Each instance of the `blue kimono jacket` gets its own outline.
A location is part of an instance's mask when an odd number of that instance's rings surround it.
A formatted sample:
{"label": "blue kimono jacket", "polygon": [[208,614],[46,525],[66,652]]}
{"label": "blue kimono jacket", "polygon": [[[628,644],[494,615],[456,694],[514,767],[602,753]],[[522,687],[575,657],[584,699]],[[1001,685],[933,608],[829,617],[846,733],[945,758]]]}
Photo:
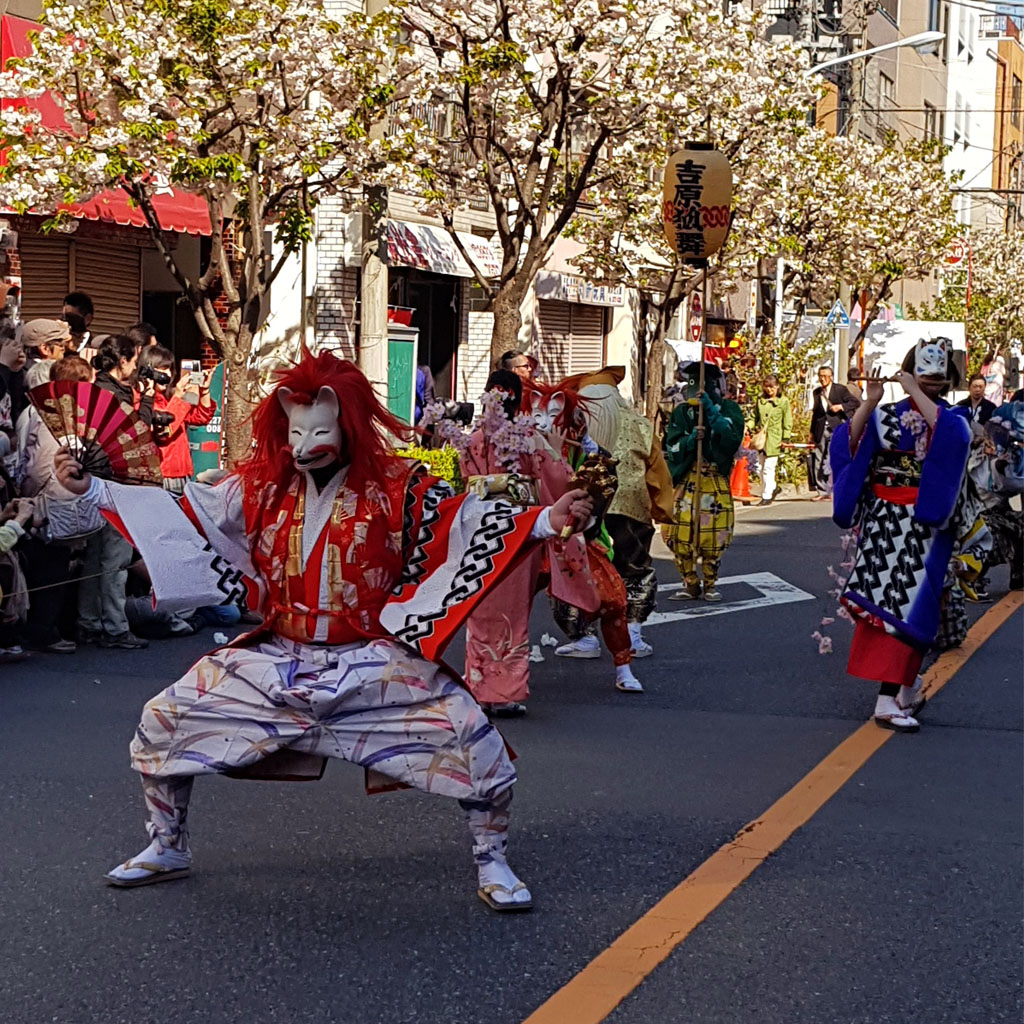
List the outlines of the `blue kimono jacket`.
{"label": "blue kimono jacket", "polygon": [[856,558],[841,601],[852,614],[922,650],[935,641],[940,622],[942,593],[956,543],[976,518],[965,506],[968,484],[965,476],[972,435],[964,411],[942,404],[934,430],[929,430],[909,399],[876,407],[854,454],[850,455],[849,424],[843,423],[833,434],[830,455],[834,484],[834,521],[843,528],[858,527],[859,535]]}

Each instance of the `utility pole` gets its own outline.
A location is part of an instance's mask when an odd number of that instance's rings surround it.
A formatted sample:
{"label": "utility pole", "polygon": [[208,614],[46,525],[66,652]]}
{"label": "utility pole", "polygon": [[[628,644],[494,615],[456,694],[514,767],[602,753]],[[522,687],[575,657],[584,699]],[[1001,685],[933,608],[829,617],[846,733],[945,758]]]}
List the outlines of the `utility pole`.
{"label": "utility pole", "polygon": [[[362,252],[360,332],[358,354],[358,365],[370,382],[381,401],[386,403],[388,396],[388,249],[387,245],[388,195],[386,188],[374,186],[365,189],[365,207],[363,215],[363,241]],[[366,0],[366,14],[371,16],[385,9],[389,0]],[[386,124],[382,123],[371,128],[371,137],[380,137],[386,132]]]}
{"label": "utility pole", "polygon": [[[846,137],[856,139],[859,134],[859,127],[862,114],[865,77],[865,57],[851,60],[849,67],[849,97],[844,128]],[[847,51],[852,53],[866,48],[866,36],[868,13],[868,0],[856,0],[851,4],[849,28],[847,36]],[[847,383],[850,354],[849,336],[851,328],[839,328],[837,333],[836,380],[843,384]],[[839,298],[848,314],[852,313],[851,288],[847,281],[839,281]]]}

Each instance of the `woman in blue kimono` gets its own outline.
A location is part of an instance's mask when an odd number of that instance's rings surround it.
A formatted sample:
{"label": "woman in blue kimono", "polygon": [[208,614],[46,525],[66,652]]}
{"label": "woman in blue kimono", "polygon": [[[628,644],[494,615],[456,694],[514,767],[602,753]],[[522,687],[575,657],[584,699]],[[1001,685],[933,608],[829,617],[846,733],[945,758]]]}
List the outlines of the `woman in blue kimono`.
{"label": "woman in blue kimono", "polygon": [[966,469],[972,435],[963,410],[952,408],[940,397],[959,382],[949,338],[921,340],[906,356],[899,380],[908,397],[899,402],[880,405],[885,383],[877,371],[867,382],[866,398],[850,422],[837,428],[830,450],[834,485],[834,521],[843,528],[856,527],[859,541],[854,565],[841,600],[857,623],[848,661],[848,673],[881,683],[874,715],[877,725],[899,731],[915,731],[920,727],[915,715],[924,704],[919,673],[924,655],[935,644],[944,620],[954,609],[950,565],[958,565],[970,573],[981,567],[975,550],[986,532],[968,488]]}

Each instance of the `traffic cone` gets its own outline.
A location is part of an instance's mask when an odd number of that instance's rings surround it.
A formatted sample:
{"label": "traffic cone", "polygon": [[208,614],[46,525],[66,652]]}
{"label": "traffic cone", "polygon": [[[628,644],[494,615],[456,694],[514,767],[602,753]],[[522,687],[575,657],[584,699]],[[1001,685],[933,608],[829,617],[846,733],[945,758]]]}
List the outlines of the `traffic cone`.
{"label": "traffic cone", "polygon": [[[733,499],[745,505],[754,503],[757,499],[750,491],[749,484],[748,459],[744,453],[735,461],[730,478],[730,488]],[[749,435],[745,435],[743,447],[748,447],[750,440]]]}

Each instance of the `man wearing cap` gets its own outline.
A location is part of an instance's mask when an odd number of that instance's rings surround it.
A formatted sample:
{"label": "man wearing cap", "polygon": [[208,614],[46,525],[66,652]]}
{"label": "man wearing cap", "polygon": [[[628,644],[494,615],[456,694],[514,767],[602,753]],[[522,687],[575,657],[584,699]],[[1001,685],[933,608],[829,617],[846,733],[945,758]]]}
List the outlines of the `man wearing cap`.
{"label": "man wearing cap", "polygon": [[57,360],[63,358],[71,337],[69,325],[62,320],[42,319],[35,319],[24,324],[21,329],[21,342],[28,358],[25,379],[27,388],[32,388],[50,380],[50,366]]}

